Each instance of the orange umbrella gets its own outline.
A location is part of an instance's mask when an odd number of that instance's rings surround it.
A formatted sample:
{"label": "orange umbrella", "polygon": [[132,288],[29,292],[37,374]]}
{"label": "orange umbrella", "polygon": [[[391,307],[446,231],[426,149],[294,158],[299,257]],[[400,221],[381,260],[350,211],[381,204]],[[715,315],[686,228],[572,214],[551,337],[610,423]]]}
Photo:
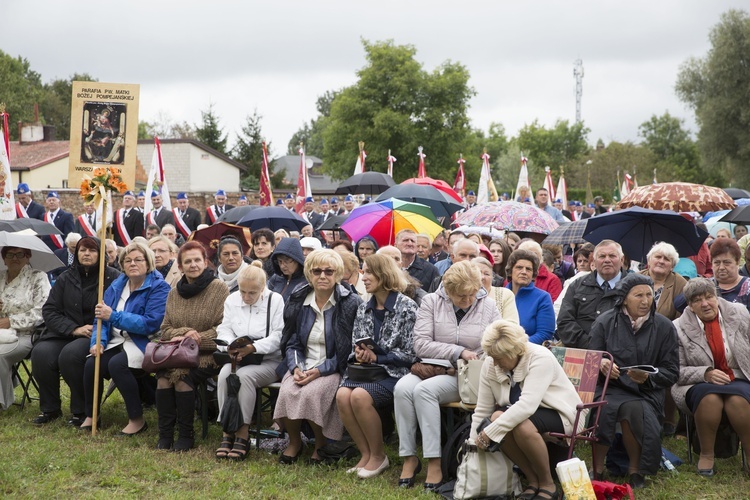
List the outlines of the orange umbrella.
{"label": "orange umbrella", "polygon": [[636,188],[623,198],[617,205],[618,209],[636,206],[654,210],[671,210],[675,212],[700,212],[724,210],[735,208],[736,202],[720,188],[696,184],[681,182],[671,182],[646,185]]}

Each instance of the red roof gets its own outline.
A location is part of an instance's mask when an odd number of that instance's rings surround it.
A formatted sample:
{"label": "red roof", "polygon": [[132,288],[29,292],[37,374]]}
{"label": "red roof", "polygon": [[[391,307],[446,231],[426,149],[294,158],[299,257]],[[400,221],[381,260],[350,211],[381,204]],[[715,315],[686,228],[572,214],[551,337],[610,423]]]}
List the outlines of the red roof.
{"label": "red roof", "polygon": [[11,170],[32,170],[69,156],[69,141],[41,141],[25,143],[20,144],[16,141],[10,143],[10,156]]}

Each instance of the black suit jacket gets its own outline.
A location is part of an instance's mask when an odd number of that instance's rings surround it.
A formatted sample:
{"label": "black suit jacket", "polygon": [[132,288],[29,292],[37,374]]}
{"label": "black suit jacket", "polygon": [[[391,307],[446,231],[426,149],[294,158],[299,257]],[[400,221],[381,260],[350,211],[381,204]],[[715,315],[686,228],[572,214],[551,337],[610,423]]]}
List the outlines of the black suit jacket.
{"label": "black suit jacket", "polygon": [[[62,233],[61,237],[63,241],[68,234],[74,231],[75,227],[74,219],[72,214],[61,209],[60,208],[54,220],[54,224]],[[52,251],[57,250],[59,247],[53,243],[51,236],[43,236],[42,239]]]}
{"label": "black suit jacket", "polygon": [[158,214],[155,218],[155,223],[159,226],[160,230],[164,225],[169,224],[174,225],[174,217],[173,213],[162,206]]}
{"label": "black suit jacket", "polygon": [[319,226],[323,223],[325,219],[322,215],[318,213],[313,211],[309,216],[306,212],[303,213],[302,218],[307,220],[312,225],[314,229],[318,229]]}
{"label": "black suit jacket", "polygon": [[586,219],[592,217],[592,215],[584,211],[581,215],[581,220]]}
{"label": "black suit jacket", "polygon": [[572,213],[568,210],[561,210],[562,214],[570,220],[573,221],[574,219]]}
{"label": "black suit jacket", "polygon": [[[217,220],[219,216],[215,211],[215,204],[209,206],[206,210],[204,219],[204,223],[212,226],[213,222],[209,213],[211,210]],[[224,207],[224,212],[228,211],[235,207],[226,203]]]}
{"label": "black suit jacket", "polygon": [[38,203],[33,200],[31,200],[28,207],[26,209],[27,214],[30,218],[34,218],[40,220],[44,220],[45,209],[42,205]]}
{"label": "black suit jacket", "polygon": [[[125,215],[123,224],[131,239],[137,236],[142,236],[144,233],[144,217],[142,212],[135,208],[133,208]],[[121,239],[117,231],[113,231],[115,241],[117,245],[122,247],[126,246],[126,242]]]}
{"label": "black suit jacket", "polygon": [[[75,232],[83,236],[89,235],[84,229],[78,217],[75,217]],[[93,214],[93,223],[92,225],[95,231],[98,231],[96,218],[96,214]],[[84,213],[83,216],[85,217],[88,215]]]}
{"label": "black suit jacket", "polygon": [[415,256],[415,260],[408,269],[408,273],[414,278],[422,284],[421,288],[426,291],[428,291],[434,279],[440,276],[434,265],[419,257],[420,256]]}
{"label": "black suit jacket", "polygon": [[192,231],[197,230],[198,225],[201,224],[201,217],[200,212],[196,209],[192,207],[188,207],[185,212],[182,216],[182,219],[187,227]]}

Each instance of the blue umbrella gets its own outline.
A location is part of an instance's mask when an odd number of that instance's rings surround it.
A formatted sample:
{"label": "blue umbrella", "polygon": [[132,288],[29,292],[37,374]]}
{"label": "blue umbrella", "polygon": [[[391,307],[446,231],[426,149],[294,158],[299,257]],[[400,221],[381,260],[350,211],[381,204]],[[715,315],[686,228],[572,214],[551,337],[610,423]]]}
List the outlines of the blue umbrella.
{"label": "blue umbrella", "polygon": [[249,228],[253,231],[263,228],[267,228],[273,231],[280,229],[284,229],[294,231],[299,231],[309,223],[296,213],[291,212],[285,208],[279,207],[262,207],[251,210],[241,219],[236,224]]}
{"label": "blue umbrella", "polygon": [[658,242],[666,242],[673,245],[681,257],[696,255],[707,237],[708,233],[700,229],[687,219],[672,211],[651,210],[638,207],[633,207],[608,213],[587,219],[586,229],[583,234],[583,238],[596,245],[603,240],[608,239],[618,242],[622,247],[625,254],[633,260],[644,262],[647,254],[653,245]]}

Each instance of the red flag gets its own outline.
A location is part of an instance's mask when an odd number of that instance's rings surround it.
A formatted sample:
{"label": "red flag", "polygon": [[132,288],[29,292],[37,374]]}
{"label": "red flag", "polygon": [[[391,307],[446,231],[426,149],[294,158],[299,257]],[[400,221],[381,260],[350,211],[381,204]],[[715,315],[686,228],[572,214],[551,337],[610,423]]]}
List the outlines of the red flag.
{"label": "red flag", "polygon": [[460,154],[460,158],[456,161],[459,165],[458,171],[454,183],[453,188],[459,195],[463,199],[465,199],[466,191],[466,181],[464,165],[465,161]]}
{"label": "red flag", "polygon": [[262,159],[260,181],[259,191],[260,193],[260,197],[259,206],[274,206],[274,201],[270,179],[267,148],[266,142],[262,142]]}
{"label": "red flag", "polygon": [[305,199],[311,196],[311,190],[306,166],[305,153],[301,143],[299,151],[300,157],[300,163],[298,181],[296,200],[295,211],[300,214],[304,209]]}
{"label": "red flag", "polygon": [[420,146],[418,147],[419,165],[417,177],[422,178],[427,177],[424,159],[426,156],[423,152],[423,148],[424,147]]}

